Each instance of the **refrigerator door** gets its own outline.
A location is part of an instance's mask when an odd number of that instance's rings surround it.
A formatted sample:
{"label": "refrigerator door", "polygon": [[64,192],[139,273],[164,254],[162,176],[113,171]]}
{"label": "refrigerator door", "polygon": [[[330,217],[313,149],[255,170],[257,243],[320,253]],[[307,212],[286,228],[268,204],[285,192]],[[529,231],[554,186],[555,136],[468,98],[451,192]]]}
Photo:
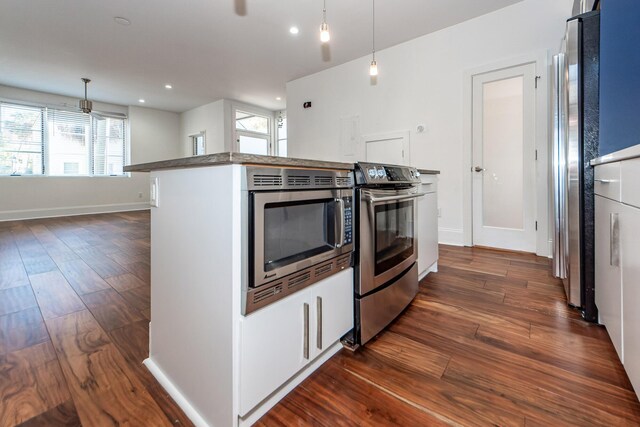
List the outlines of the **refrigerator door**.
{"label": "refrigerator door", "polygon": [[568,279],[565,283],[565,289],[569,304],[578,307],[582,307],[581,294],[582,273],[581,269],[582,259],[582,240],[581,192],[582,149],[581,138],[582,116],[580,111],[581,105],[581,81],[580,69],[581,61],[580,20],[574,19],[567,22],[565,68],[565,76],[567,80],[567,101],[568,105],[567,128],[567,190],[568,256]]}
{"label": "refrigerator door", "polygon": [[552,81],[552,113],[553,133],[552,168],[554,204],[554,236],[553,259],[553,272],[555,277],[563,279],[567,278],[567,256],[568,234],[566,218],[566,202],[567,196],[566,187],[566,109],[566,105],[564,70],[565,57],[563,53],[553,56]]}

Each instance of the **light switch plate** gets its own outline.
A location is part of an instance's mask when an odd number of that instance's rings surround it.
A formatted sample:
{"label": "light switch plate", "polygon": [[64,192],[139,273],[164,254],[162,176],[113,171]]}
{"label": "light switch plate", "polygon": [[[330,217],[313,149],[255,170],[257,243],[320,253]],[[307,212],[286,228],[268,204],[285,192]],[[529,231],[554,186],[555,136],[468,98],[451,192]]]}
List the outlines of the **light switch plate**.
{"label": "light switch plate", "polygon": [[153,207],[158,207],[159,205],[159,182],[158,177],[153,177],[151,178],[150,199],[150,205]]}

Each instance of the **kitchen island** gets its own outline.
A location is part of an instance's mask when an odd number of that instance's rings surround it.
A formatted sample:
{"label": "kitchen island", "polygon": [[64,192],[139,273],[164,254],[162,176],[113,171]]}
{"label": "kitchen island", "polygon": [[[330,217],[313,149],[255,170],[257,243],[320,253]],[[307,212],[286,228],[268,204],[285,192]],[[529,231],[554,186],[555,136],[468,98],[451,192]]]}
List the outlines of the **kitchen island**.
{"label": "kitchen island", "polygon": [[149,358],[144,363],[197,426],[231,426],[252,424],[306,377],[340,349],[340,337],[353,327],[353,271],[349,264],[333,263],[339,271],[253,312],[246,313],[249,240],[249,205],[247,193],[247,167],[281,167],[350,172],[353,164],[227,153],[223,153],[125,167],[127,172],[149,172],[152,185],[151,238],[151,313]]}

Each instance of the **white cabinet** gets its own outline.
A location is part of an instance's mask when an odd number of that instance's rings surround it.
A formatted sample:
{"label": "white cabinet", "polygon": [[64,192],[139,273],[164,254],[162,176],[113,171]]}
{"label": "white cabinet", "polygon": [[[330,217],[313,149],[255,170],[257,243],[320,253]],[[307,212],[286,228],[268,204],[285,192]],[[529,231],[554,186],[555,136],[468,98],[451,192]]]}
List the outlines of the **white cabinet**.
{"label": "white cabinet", "polygon": [[640,230],[640,199],[637,188],[640,175],[640,158],[613,163],[598,165],[595,169],[595,293],[600,323],[604,324],[637,395],[640,396],[640,309]]}
{"label": "white cabinet", "polygon": [[599,315],[599,322],[605,326],[620,359],[624,362],[622,330],[622,287],[620,261],[619,232],[619,218],[622,205],[618,202],[596,195],[595,200],[595,215],[596,219],[595,236],[595,280],[596,284],[595,297]]}
{"label": "white cabinet", "polygon": [[309,363],[353,328],[353,270],[349,268],[290,296],[241,319],[240,324],[240,360],[239,411],[241,416],[245,415]]}
{"label": "white cabinet", "polygon": [[311,314],[315,315],[313,319],[314,323],[310,326],[310,330],[316,335],[311,343],[310,358],[313,359],[332,344],[338,340],[353,327],[354,318],[353,313],[354,306],[353,269],[346,271],[328,278],[318,284],[318,286],[312,287],[312,301],[315,306]]}
{"label": "white cabinet", "polygon": [[627,374],[636,392],[640,397],[640,209],[622,204],[622,211],[619,218],[621,242],[623,297],[623,330],[624,364]]}
{"label": "white cabinet", "polygon": [[418,241],[418,257],[417,261],[418,267],[418,274],[420,278],[424,277],[432,266],[437,262],[438,256],[438,219],[437,196],[436,188],[437,184],[437,175],[425,175],[421,176],[422,183],[421,192],[426,194],[418,200],[418,227],[417,231]]}

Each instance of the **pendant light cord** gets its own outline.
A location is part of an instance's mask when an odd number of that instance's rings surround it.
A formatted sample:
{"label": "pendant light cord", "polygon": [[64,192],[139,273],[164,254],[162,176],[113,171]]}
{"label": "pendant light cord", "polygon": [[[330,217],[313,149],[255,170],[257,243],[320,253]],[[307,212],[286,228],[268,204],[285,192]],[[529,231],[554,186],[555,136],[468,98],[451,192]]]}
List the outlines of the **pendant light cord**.
{"label": "pendant light cord", "polygon": [[323,23],[326,23],[326,0],[324,0],[323,3]]}
{"label": "pendant light cord", "polygon": [[375,62],[375,0],[372,0],[372,49],[373,59]]}

